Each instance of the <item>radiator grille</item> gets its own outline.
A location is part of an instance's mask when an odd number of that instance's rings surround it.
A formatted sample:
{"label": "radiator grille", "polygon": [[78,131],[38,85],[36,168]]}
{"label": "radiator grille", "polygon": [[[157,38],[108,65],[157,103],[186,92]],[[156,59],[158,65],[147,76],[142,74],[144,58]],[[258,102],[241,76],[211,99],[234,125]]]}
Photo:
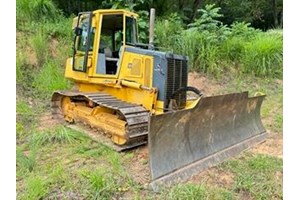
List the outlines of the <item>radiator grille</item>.
{"label": "radiator grille", "polygon": [[[168,58],[167,61],[167,72],[166,93],[166,97],[165,108],[169,107],[168,106],[173,93],[179,89],[187,86],[187,60],[183,59]],[[174,99],[175,99],[178,106],[182,108],[186,105],[186,92],[182,92],[178,95],[176,95]]]}

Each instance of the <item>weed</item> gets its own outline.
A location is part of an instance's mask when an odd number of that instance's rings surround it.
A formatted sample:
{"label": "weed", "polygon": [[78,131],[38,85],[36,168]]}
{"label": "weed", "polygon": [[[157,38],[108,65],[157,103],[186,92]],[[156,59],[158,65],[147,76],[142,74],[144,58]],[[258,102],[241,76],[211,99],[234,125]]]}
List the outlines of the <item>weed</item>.
{"label": "weed", "polygon": [[24,115],[28,117],[34,115],[34,111],[33,111],[32,107],[29,106],[28,103],[23,100],[19,100],[18,102],[17,100],[16,110],[17,114],[22,115]]}
{"label": "weed", "polygon": [[79,141],[85,141],[89,138],[87,136],[77,131],[72,130],[68,128],[66,128],[62,126],[58,126],[53,129],[34,133],[30,139],[31,143],[33,146],[38,145],[42,145],[54,143],[67,143],[71,144],[76,142]]}
{"label": "weed", "polygon": [[36,21],[51,20],[55,19],[56,16],[60,14],[60,13],[56,7],[52,0],[17,0],[16,3],[17,18],[17,22],[32,21]]}
{"label": "weed", "polygon": [[24,71],[23,67],[27,65],[27,61],[26,57],[23,53],[19,52],[17,52],[16,65],[16,80],[18,84],[22,84],[22,83],[25,79]]}
{"label": "weed", "polygon": [[49,99],[53,91],[57,90],[66,89],[70,88],[70,82],[64,78],[62,69],[56,62],[52,61],[48,61],[40,71],[40,72],[35,75],[33,85],[36,89],[36,94],[40,97],[45,99]]}
{"label": "weed", "polygon": [[283,121],[283,117],[282,113],[278,113],[280,114],[275,115],[275,119],[273,120],[275,120],[274,127],[275,131],[279,132],[277,131],[282,131]]}
{"label": "weed", "polygon": [[76,146],[75,153],[77,153],[82,154],[89,157],[99,157],[103,155],[106,155],[108,151],[112,151],[109,148],[101,144],[97,144],[96,146],[90,145],[92,144],[88,144],[86,145],[81,145],[77,147]]}
{"label": "weed", "polygon": [[282,159],[264,155],[258,155],[254,156],[250,154],[245,154],[242,158],[228,161],[220,166],[231,171],[234,175],[234,190],[239,193],[247,192],[256,199],[282,199],[282,190],[279,188],[282,188],[282,180],[276,176],[278,173],[282,173]]}
{"label": "weed", "polygon": [[111,174],[107,172],[102,169],[96,169],[96,170],[84,172],[81,174],[86,178],[87,178],[89,186],[88,187],[88,194],[90,199],[111,199],[113,195],[117,192],[117,186],[112,174]]}
{"label": "weed", "polygon": [[52,21],[46,22],[48,23],[39,24],[39,26],[42,26],[44,33],[52,38],[57,38],[62,39],[67,38],[71,39],[72,37],[72,29],[70,28],[72,24],[72,18],[66,18],[62,16],[58,16],[52,23]]}
{"label": "weed", "polygon": [[46,35],[44,34],[42,29],[40,28],[38,32],[31,38],[32,47],[34,50],[37,60],[37,65],[40,67],[42,67],[46,62],[48,58],[48,40]]}
{"label": "weed", "polygon": [[17,148],[16,158],[17,162],[17,165],[24,169],[30,171],[28,172],[32,172],[34,170],[36,163],[36,154],[37,150],[38,149],[34,148],[27,154],[29,155],[25,155],[23,151],[19,148]]}
{"label": "weed", "polygon": [[16,103],[17,121],[17,136],[21,136],[20,134],[24,135],[33,124],[35,122],[35,118],[37,114],[37,111],[33,109],[33,108],[29,103],[22,99],[18,99]]}
{"label": "weed", "polygon": [[21,123],[17,122],[16,123],[16,129],[17,137],[19,138],[23,136],[24,132],[24,127]]}
{"label": "weed", "polygon": [[47,181],[38,176],[30,176],[30,177],[26,179],[26,186],[24,194],[24,196],[20,196],[21,199],[32,200],[41,199],[46,196],[49,190]]}
{"label": "weed", "polygon": [[205,199],[224,200],[228,200],[235,199],[235,198],[234,194],[230,191],[224,189],[218,188],[212,188],[201,185],[186,184],[184,185],[178,185],[166,191],[165,192],[166,199],[189,199],[193,200],[200,199]]}
{"label": "weed", "polygon": [[120,154],[101,144],[97,144],[96,146],[91,146],[90,144],[88,145],[83,145],[79,146],[75,149],[75,153],[83,154],[84,156],[91,157],[102,157],[106,159],[110,164],[114,171],[115,172],[121,175],[126,175],[122,172],[124,172],[121,162],[121,158]]}

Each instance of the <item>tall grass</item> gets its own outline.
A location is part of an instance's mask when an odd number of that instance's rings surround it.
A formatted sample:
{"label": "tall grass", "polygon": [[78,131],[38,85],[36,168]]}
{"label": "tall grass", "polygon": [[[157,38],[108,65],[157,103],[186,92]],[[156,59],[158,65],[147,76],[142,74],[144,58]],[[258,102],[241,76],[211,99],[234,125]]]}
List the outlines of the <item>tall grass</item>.
{"label": "tall grass", "polygon": [[259,34],[249,43],[244,46],[244,53],[242,57],[241,56],[242,69],[244,72],[249,73],[253,72],[257,75],[270,76],[277,77],[281,78],[282,74],[282,68],[283,60],[282,62],[283,47],[283,43],[281,38],[277,35],[263,34]]}
{"label": "tall grass", "polygon": [[18,22],[31,21],[42,21],[46,19],[49,20],[54,19],[60,12],[55,5],[52,0],[17,0],[16,3],[17,22],[17,26],[18,26]]}
{"label": "tall grass", "polygon": [[237,22],[228,27],[217,20],[220,15],[218,14],[219,10],[211,6],[207,6],[206,9],[201,10],[202,14],[194,23],[190,24],[185,31],[179,22],[173,20],[173,17],[156,23],[156,43],[164,49],[170,50],[175,53],[189,56],[189,63],[190,69],[212,74],[219,77],[223,72],[229,68],[236,67],[235,71],[243,73],[251,73],[257,76],[266,76],[282,78],[282,32],[277,30],[275,31],[264,32],[250,27],[250,23]]}
{"label": "tall grass", "polygon": [[44,65],[48,58],[48,40],[47,36],[43,33],[42,28],[41,30],[37,32],[37,34],[32,37],[31,40],[32,46],[36,56],[37,62],[37,64],[40,68],[41,67]]}
{"label": "tall grass", "polygon": [[64,78],[64,71],[62,67],[56,62],[51,60],[46,63],[45,64],[34,77],[33,85],[35,88],[36,95],[40,97],[40,98],[49,99],[53,91],[57,90],[66,89],[70,88],[70,82]]}
{"label": "tall grass", "polygon": [[67,143],[71,144],[77,142],[84,141],[88,140],[88,136],[84,135],[81,133],[62,126],[57,126],[50,130],[45,130],[41,132],[37,132],[32,135],[30,139],[30,141],[33,146],[38,145],[43,145],[57,143]]}

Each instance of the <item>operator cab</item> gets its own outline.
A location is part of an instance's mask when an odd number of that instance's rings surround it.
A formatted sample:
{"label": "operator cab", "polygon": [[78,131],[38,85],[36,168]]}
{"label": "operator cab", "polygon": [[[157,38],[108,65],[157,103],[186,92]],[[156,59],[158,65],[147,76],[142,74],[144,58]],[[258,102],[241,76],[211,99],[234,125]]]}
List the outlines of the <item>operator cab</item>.
{"label": "operator cab", "polygon": [[105,9],[93,12],[88,12],[80,13],[76,19],[77,23],[74,31],[75,35],[74,40],[73,69],[75,71],[87,72],[87,70],[92,64],[95,68],[94,72],[96,76],[107,75],[116,75],[118,71],[119,61],[122,51],[122,46],[135,44],[138,42],[137,33],[137,26],[135,16],[131,16],[121,12],[117,13],[109,12],[105,12]]}

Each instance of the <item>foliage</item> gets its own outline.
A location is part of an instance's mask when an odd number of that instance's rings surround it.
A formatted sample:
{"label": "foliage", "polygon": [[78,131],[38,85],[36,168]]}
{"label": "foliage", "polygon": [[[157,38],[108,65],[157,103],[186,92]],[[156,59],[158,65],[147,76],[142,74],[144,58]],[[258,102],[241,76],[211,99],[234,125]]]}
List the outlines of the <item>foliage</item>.
{"label": "foliage", "polygon": [[[140,15],[139,27],[140,33],[140,41],[147,43],[149,10],[150,6],[156,8],[156,45],[161,46],[163,51],[172,51],[179,54],[188,55],[191,69],[211,73],[218,76],[233,65],[240,72],[256,74],[257,76],[276,77],[281,78],[282,64],[282,30],[274,30],[263,32],[251,27],[252,19],[242,20],[247,22],[225,23],[229,16],[236,17],[236,11],[229,15],[224,12],[224,7],[220,9],[212,6],[205,7],[205,1],[130,1],[52,0],[59,8],[66,7],[69,12],[62,16],[57,8],[47,5],[51,0],[17,1],[17,60],[16,64],[17,82],[17,121],[16,125],[17,135],[17,185],[18,199],[70,199],[74,198],[91,199],[112,199],[125,198],[129,195],[135,194],[137,199],[141,198],[166,199],[198,199],[202,197],[208,199],[234,199],[245,190],[258,199],[271,199],[282,198],[282,191],[281,186],[282,160],[271,157],[247,157],[244,164],[244,157],[236,163],[230,162],[223,166],[236,175],[233,188],[224,189],[207,185],[190,184],[178,185],[160,194],[154,194],[144,188],[143,184],[129,178],[127,167],[123,167],[124,158],[129,162],[138,155],[135,151],[125,155],[117,153],[108,148],[93,141],[81,134],[60,126],[49,130],[37,131],[33,120],[38,116],[39,103],[46,99],[48,103],[51,94],[54,90],[71,88],[71,84],[63,76],[63,65],[71,49],[71,27],[72,17],[65,17],[72,13],[77,15],[76,11],[92,10],[100,8],[111,8],[115,2],[119,3],[118,8],[132,9]],[[274,112],[278,114],[271,120],[271,130],[282,131],[282,115],[274,108],[273,103],[267,100],[268,106],[262,110],[268,116]],[[251,76],[252,91],[264,89],[255,87],[256,81],[264,79]],[[275,95],[269,96],[272,90],[267,89],[269,99],[283,102]],[[257,67],[265,60],[266,66],[265,71]],[[275,68],[270,68],[266,58],[272,61]],[[234,90],[242,88],[243,83],[238,83]],[[263,44],[267,37],[273,38],[268,40],[270,45]],[[260,53],[254,63],[254,52]],[[281,59],[270,59],[276,55],[281,55]],[[78,168],[83,169],[83,173],[77,173]],[[42,9],[35,13],[30,13],[35,9]],[[268,86],[274,85],[271,78]],[[54,10],[46,13],[47,8]],[[137,158],[138,163],[144,159]],[[241,9],[245,9],[241,1]],[[38,4],[47,6],[41,8]],[[111,3],[104,6],[104,2]],[[274,89],[274,93],[281,92]],[[30,54],[36,55],[33,59]],[[253,42],[256,47],[251,47]]]}
{"label": "foliage", "polygon": [[160,46],[170,50],[172,51],[177,49],[174,49],[174,44],[179,38],[180,40],[180,35],[183,30],[182,26],[182,22],[179,17],[176,13],[172,13],[167,19],[161,20],[156,22],[155,27],[155,43],[160,45]]}
{"label": "foliage", "polygon": [[16,1],[17,15],[17,21],[19,21],[19,22],[28,20],[29,21],[42,21],[46,19],[55,19],[56,16],[60,14],[60,13],[56,6],[53,2],[52,0],[18,0]]}
{"label": "foliage", "polygon": [[161,49],[168,49],[176,53],[189,56],[190,69],[212,74],[218,77],[226,70],[233,65],[237,67],[237,71],[241,73],[252,73],[258,76],[270,76],[282,78],[282,35],[269,33],[264,33],[259,30],[252,28],[249,23],[241,22],[235,22],[229,27],[216,19],[222,16],[219,14],[220,8],[215,8],[214,5],[208,5],[203,9],[199,10],[201,15],[193,23],[189,24],[187,30],[179,27],[183,27],[180,20],[173,20],[175,16],[171,16],[167,19],[159,21],[156,25],[156,43],[164,48]]}

